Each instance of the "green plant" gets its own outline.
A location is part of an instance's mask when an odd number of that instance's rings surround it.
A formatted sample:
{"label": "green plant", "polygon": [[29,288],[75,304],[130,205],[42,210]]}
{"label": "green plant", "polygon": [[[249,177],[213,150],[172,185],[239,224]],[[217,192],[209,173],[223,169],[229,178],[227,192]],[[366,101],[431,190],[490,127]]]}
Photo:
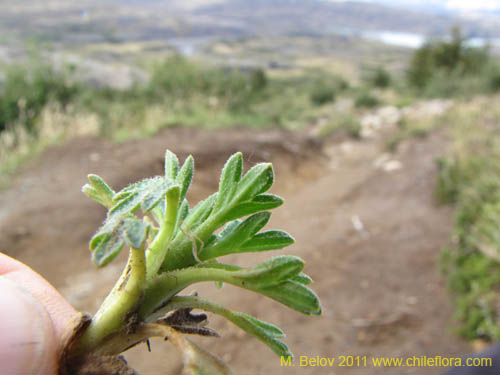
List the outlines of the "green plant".
{"label": "green plant", "polygon": [[380,104],[380,100],[369,92],[363,90],[356,96],[354,104],[356,108],[373,108],[379,105]]}
{"label": "green plant", "polygon": [[374,87],[381,88],[386,88],[390,86],[392,81],[392,78],[390,74],[387,70],[382,67],[379,67],[372,72],[371,72],[367,78],[368,83]]}
{"label": "green plant", "polygon": [[0,91],[0,132],[13,127],[18,124],[24,127],[28,132],[36,134],[37,130],[36,126],[36,122],[44,106],[50,101],[54,101],[60,104],[64,108],[78,93],[80,89],[79,85],[69,80],[68,74],[70,67],[65,70],[56,71],[50,66],[48,62],[41,60],[36,60],[29,65],[11,66],[6,70],[5,81]]}
{"label": "green plant", "polygon": [[[114,259],[125,246],[130,248],[129,260],[120,278],[86,329],[78,334],[63,360],[69,365],[82,362],[82,358],[114,356],[152,336],[167,337],[182,350],[190,353],[186,365],[188,369],[223,366],[212,359],[206,362],[207,354],[184,339],[180,333],[189,333],[212,336],[217,334],[205,326],[207,315],[192,315],[192,309],[200,309],[220,315],[263,342],[279,356],[291,357],[288,347],[279,339],[285,336],[280,329],[246,314],[232,311],[218,304],[195,295],[179,296],[180,292],[188,286],[200,282],[212,281],[219,285],[226,283],[264,295],[304,314],[321,314],[321,308],[317,296],[307,286],[312,280],[302,272],[304,261],[296,256],[277,256],[252,267],[243,267],[219,262],[217,258],[234,253],[257,252],[280,249],[293,243],[293,238],[285,232],[277,230],[260,231],[271,217],[268,211],[284,203],[280,197],[266,192],[275,180],[271,163],[257,164],[242,176],[242,154],[237,152],[227,161],[222,171],[218,191],[191,209],[185,197],[194,172],[194,160],[190,155],[181,167],[176,156],[168,150],[165,156],[165,175],[142,180],[115,193],[99,176],[89,174],[89,183],[82,188],[85,194],[108,209],[107,219],[90,242],[91,257],[98,266],[104,266]],[[206,373],[193,370],[189,374]],[[225,373],[219,369],[213,373]]]}
{"label": "green plant", "polygon": [[441,261],[442,269],[447,278],[449,288],[453,293],[457,317],[459,321],[458,332],[468,339],[482,338],[488,340],[498,340],[500,336],[500,312],[498,308],[500,299],[500,238],[498,228],[500,220],[500,170],[498,162],[500,156],[497,135],[498,129],[490,125],[487,111],[480,107],[472,115],[467,110],[457,113],[455,121],[455,148],[452,154],[438,160],[439,177],[436,189],[437,198],[442,202],[455,204],[454,228],[450,245],[442,252]]}
{"label": "green plant", "polygon": [[426,96],[436,97],[462,95],[471,93],[471,87],[473,92],[483,92],[488,90],[488,72],[492,59],[488,49],[475,47],[468,44],[466,39],[461,34],[460,29],[454,28],[451,32],[451,38],[447,40],[437,40],[427,42],[413,53],[406,74],[407,83],[418,92]]}
{"label": "green plant", "polygon": [[331,102],[335,101],[336,92],[334,88],[323,83],[316,83],[312,90],[310,95],[310,99],[313,104],[319,106]]}

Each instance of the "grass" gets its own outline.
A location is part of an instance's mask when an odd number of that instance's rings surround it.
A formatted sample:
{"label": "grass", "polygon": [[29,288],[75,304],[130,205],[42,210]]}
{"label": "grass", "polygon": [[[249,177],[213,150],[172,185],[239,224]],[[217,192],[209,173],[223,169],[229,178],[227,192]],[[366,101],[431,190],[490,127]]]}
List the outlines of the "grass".
{"label": "grass", "polygon": [[344,113],[333,117],[328,123],[321,127],[318,135],[322,137],[340,131],[345,131],[350,137],[355,138],[360,138],[362,128],[359,120],[356,116],[351,113]]}
{"label": "grass", "polygon": [[[116,141],[151,136],[161,129],[174,125],[214,128],[242,125],[260,128],[274,126],[292,129],[300,129],[307,125],[340,95],[345,95],[349,84],[337,75],[319,70],[306,70],[304,74],[279,78],[270,76],[262,69],[244,71],[213,66],[209,64],[175,55],[149,64],[151,79],[145,83],[139,83],[125,90],[97,87],[77,80],[74,67],[56,69],[39,57],[23,65],[3,67],[6,79],[0,90],[0,144],[2,148],[0,174],[6,182],[10,173],[21,164],[48,145],[63,140],[80,131],[79,118],[92,118],[92,134],[104,136]],[[52,119],[46,114],[49,109],[53,111]],[[65,116],[74,120],[60,120]]]}
{"label": "grass", "polygon": [[45,105],[36,121],[37,131],[35,136],[20,123],[11,125],[16,131],[6,131],[0,132],[0,189],[4,188],[8,185],[11,175],[21,166],[26,162],[49,146],[61,143],[70,138],[83,135],[95,135],[99,133],[99,118],[93,113],[77,111],[75,108],[62,108],[60,104],[55,102],[50,102]]}
{"label": "grass", "polygon": [[455,205],[455,222],[451,244],[443,252],[441,258],[442,269],[447,278],[450,289],[453,293],[459,321],[458,332],[468,339],[482,338],[489,340],[500,340],[500,233],[497,226],[500,221],[500,148],[499,128],[500,114],[498,107],[500,99],[497,95],[492,99],[475,100],[471,103],[462,103],[453,113],[453,149],[450,155],[438,161],[439,171],[439,181],[436,188],[436,194],[440,201]]}
{"label": "grass", "polygon": [[398,127],[395,132],[394,132],[385,139],[385,146],[388,151],[395,152],[400,143],[405,139],[414,138],[424,138],[434,130],[449,122],[447,118],[449,116],[449,112],[445,112],[445,114],[437,116],[425,116],[409,119],[408,117],[404,118],[399,122]]}

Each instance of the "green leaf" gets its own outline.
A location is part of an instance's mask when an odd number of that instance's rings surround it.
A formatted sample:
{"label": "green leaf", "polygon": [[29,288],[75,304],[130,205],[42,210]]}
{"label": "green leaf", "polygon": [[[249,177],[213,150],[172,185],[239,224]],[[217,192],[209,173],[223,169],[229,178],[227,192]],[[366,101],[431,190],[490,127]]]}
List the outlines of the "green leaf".
{"label": "green leaf", "polygon": [[277,256],[260,263],[256,266],[249,268],[244,268],[238,271],[234,272],[233,276],[241,280],[244,280],[246,284],[251,284],[251,288],[254,289],[267,288],[274,285],[280,284],[289,279],[299,274],[302,270],[305,263],[301,258],[294,256]]}
{"label": "green leaf", "polygon": [[233,155],[229,158],[225,164],[221,173],[219,185],[219,192],[217,201],[214,207],[214,212],[216,212],[227,205],[227,203],[231,201],[236,191],[239,182],[241,178],[242,168],[242,156],[241,151]]}
{"label": "green leaf", "polygon": [[179,162],[177,157],[175,154],[168,150],[166,150],[165,155],[165,165],[164,163],[165,177],[166,177],[172,181],[175,181],[176,178],[178,173],[179,166]]}
{"label": "green leaf", "polygon": [[209,246],[205,246],[200,254],[200,259],[204,260],[237,252],[240,246],[266,225],[270,217],[270,213],[266,212],[262,212],[253,215],[241,222],[234,222],[226,226],[217,240]]}
{"label": "green leaf", "polygon": [[236,312],[232,312],[232,314],[226,316],[226,318],[249,334],[257,338],[264,343],[270,348],[279,356],[288,357],[293,357],[286,344],[276,338],[282,338],[286,336],[281,329],[271,324],[259,320],[247,314]]}
{"label": "green leaf", "polygon": [[258,292],[267,296],[297,311],[307,315],[321,315],[321,307],[318,296],[313,291],[301,283],[289,280],[271,287],[259,289]]}
{"label": "green leaf", "polygon": [[269,323],[264,322],[254,317],[247,314],[241,313],[234,313],[244,319],[250,323],[254,326],[259,328],[259,330],[263,331],[268,336],[275,338],[283,338],[287,335],[279,328]]}
{"label": "green leaf", "polygon": [[239,252],[253,252],[273,250],[282,248],[290,245],[295,242],[294,238],[287,233],[283,231],[277,230],[269,230],[257,234],[242,244],[239,249]]}
{"label": "green leaf", "polygon": [[93,200],[106,207],[108,207],[107,202],[98,191],[88,184],[86,184],[82,187],[81,191],[89,198]]}
{"label": "green leaf", "polygon": [[184,221],[184,226],[189,230],[193,230],[206,220],[212,211],[215,202],[217,198],[217,193],[214,193],[206,199],[200,202],[193,208]]}
{"label": "green leaf", "polygon": [[226,221],[233,220],[239,218],[258,212],[272,209],[278,207],[283,204],[284,200],[280,197],[272,194],[259,194],[254,197],[251,201],[242,203],[233,207],[225,214],[224,218]]}
{"label": "green leaf", "polygon": [[215,313],[224,317],[237,326],[246,332],[260,340],[273,350],[278,356],[289,357],[293,357],[287,346],[277,339],[285,337],[284,332],[279,328],[271,324],[262,321],[244,313],[232,311],[220,305],[208,300],[195,296],[177,296],[172,298],[171,302],[167,306],[169,310],[181,308],[196,308]]}
{"label": "green leaf", "polygon": [[102,178],[98,176],[93,174],[89,174],[88,178],[90,185],[84,185],[82,190],[86,195],[102,204],[106,207],[111,207],[113,197],[115,193],[106,183]]}
{"label": "green leaf", "polygon": [[181,204],[178,211],[178,216],[177,223],[184,221],[185,219],[188,215],[190,211],[188,201],[185,199],[184,199]]}
{"label": "green leaf", "polygon": [[233,204],[237,204],[252,200],[257,195],[265,192],[271,187],[274,179],[274,174],[271,163],[260,163],[251,168],[243,177],[238,184],[237,190],[231,202]]}
{"label": "green leaf", "polygon": [[242,268],[237,266],[217,263],[202,263],[195,266],[166,272],[157,277],[149,283],[143,305],[140,312],[142,317],[146,317],[156,311],[176,294],[190,285],[201,282],[212,281],[221,281],[262,294],[296,310],[305,314],[321,314],[321,308],[318,298],[314,292],[301,283],[288,280],[299,275],[305,263],[300,258],[292,256],[274,257],[251,268]]}
{"label": "green leaf", "polygon": [[97,266],[102,267],[106,265],[110,262],[119,254],[123,247],[125,243],[122,238],[118,237],[112,236],[106,233],[100,235],[93,238],[90,244],[90,248],[92,252],[92,260]]}
{"label": "green leaf", "polygon": [[175,178],[175,182],[181,186],[181,198],[180,196],[181,201],[184,199],[191,183],[194,172],[194,160],[191,154],[186,159],[182,167]]}
{"label": "green leaf", "polygon": [[226,224],[217,237],[218,240],[221,240],[228,236],[231,232],[233,232],[236,227],[243,221],[240,220],[235,220]]}
{"label": "green leaf", "polygon": [[138,220],[134,218],[124,219],[123,229],[124,233],[124,239],[127,245],[133,248],[138,249],[142,248],[145,241],[147,237],[148,231],[148,225],[142,221]]}
{"label": "green leaf", "polygon": [[117,215],[121,215],[135,212],[140,207],[145,212],[147,212],[154,208],[165,196],[168,189],[176,185],[173,184],[170,179],[160,176],[143,180],[137,183],[131,185],[125,188],[116,194],[113,200],[114,204],[107,216]]}
{"label": "green leaf", "polygon": [[313,280],[307,275],[303,273],[299,273],[299,274],[290,279],[291,280],[300,283],[304,285],[307,285],[313,282]]}
{"label": "green leaf", "polygon": [[104,266],[117,256],[125,244],[135,248],[141,248],[148,234],[148,224],[131,215],[123,219],[116,216],[107,221],[94,236],[91,241],[89,246],[92,253],[92,260],[99,266]]}

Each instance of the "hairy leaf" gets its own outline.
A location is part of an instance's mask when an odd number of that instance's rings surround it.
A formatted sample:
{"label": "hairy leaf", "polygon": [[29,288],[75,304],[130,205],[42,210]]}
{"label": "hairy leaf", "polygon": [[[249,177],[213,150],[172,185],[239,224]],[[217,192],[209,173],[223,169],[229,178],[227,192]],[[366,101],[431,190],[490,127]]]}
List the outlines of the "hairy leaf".
{"label": "hairy leaf", "polygon": [[141,248],[147,236],[148,230],[148,225],[134,216],[131,215],[123,219],[116,216],[107,221],[94,236],[90,243],[90,249],[92,253],[92,260],[99,266],[104,266],[117,256],[125,244],[135,248]]}
{"label": "hairy leaf", "polygon": [[93,174],[88,175],[89,184],[84,185],[82,188],[82,192],[90,198],[96,201],[104,206],[108,208],[112,206],[113,197],[115,193],[106,183],[102,178],[98,176]]}
{"label": "hairy leaf", "polygon": [[165,176],[166,177],[172,181],[175,181],[176,178],[178,173],[179,166],[179,162],[177,156],[169,150],[166,150],[165,155],[165,162],[164,166]]}
{"label": "hairy leaf", "polygon": [[221,173],[219,187],[219,192],[217,201],[214,207],[214,212],[219,211],[221,207],[225,207],[227,203],[231,201],[236,191],[239,182],[241,178],[242,168],[242,155],[240,152],[231,156],[225,164]]}
{"label": "hairy leaf", "polygon": [[290,280],[300,283],[304,285],[307,285],[313,282],[312,278],[311,278],[307,275],[303,273],[299,273],[299,274],[291,278]]}
{"label": "hairy leaf", "polygon": [[233,220],[239,218],[258,212],[272,209],[278,207],[283,204],[283,199],[275,195],[271,194],[258,194],[250,201],[239,204],[233,207],[225,214],[224,218],[226,221]]}
{"label": "hairy leaf", "polygon": [[253,252],[273,250],[282,248],[290,245],[295,242],[294,238],[287,233],[283,231],[277,230],[269,230],[257,234],[242,244],[239,249],[239,252]]}
{"label": "hairy leaf", "polygon": [[193,177],[194,171],[194,159],[190,154],[186,159],[182,167],[175,178],[175,182],[181,186],[181,198],[180,196],[181,201],[184,199],[191,183]]}
{"label": "hairy leaf", "polygon": [[289,280],[275,286],[260,289],[259,292],[301,313],[309,315],[321,315],[321,307],[318,296],[310,289],[301,283]]}
{"label": "hairy leaf", "polygon": [[204,259],[204,260],[237,252],[240,247],[244,243],[262,228],[266,225],[270,217],[270,213],[266,212],[257,213],[249,217],[243,221],[235,224],[226,226],[226,227],[217,240],[210,245],[205,247],[200,255],[200,259]]}
{"label": "hairy leaf", "polygon": [[145,212],[147,212],[154,208],[165,196],[168,189],[175,186],[169,178],[158,176],[153,178],[143,180],[137,183],[131,185],[125,188],[116,194],[113,200],[114,205],[109,212],[108,216],[113,215],[120,215],[135,212],[139,207]]}
{"label": "hairy leaf", "polygon": [[252,289],[259,288],[268,287],[279,284],[299,274],[303,268],[305,263],[301,258],[294,256],[277,256],[260,263],[256,266],[248,268],[245,268],[235,272],[233,276],[243,280],[248,284],[251,284]]}
{"label": "hairy leaf", "polygon": [[260,163],[251,168],[243,177],[238,184],[237,190],[231,202],[235,205],[252,200],[255,196],[265,192],[271,187],[274,179],[274,175],[271,163]]}

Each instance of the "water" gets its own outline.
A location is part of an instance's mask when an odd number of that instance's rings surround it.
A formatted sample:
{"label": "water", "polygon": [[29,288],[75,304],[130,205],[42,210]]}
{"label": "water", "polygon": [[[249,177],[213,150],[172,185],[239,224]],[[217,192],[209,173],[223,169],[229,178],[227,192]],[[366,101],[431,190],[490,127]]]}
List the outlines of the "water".
{"label": "water", "polygon": [[412,48],[418,48],[424,44],[427,39],[424,35],[411,33],[401,32],[383,31],[379,32],[378,31],[374,32],[362,32],[361,35],[363,38],[373,40],[379,41],[386,44],[397,46],[407,47]]}
{"label": "water", "polygon": [[[360,36],[366,39],[378,41],[387,44],[397,46],[412,48],[418,48],[424,44],[429,38],[425,35],[412,33],[387,31],[374,31],[370,32],[361,32]],[[482,47],[488,45],[496,47],[500,46],[500,38],[494,38],[490,39],[484,38],[471,38],[467,40],[467,45],[475,47]]]}

